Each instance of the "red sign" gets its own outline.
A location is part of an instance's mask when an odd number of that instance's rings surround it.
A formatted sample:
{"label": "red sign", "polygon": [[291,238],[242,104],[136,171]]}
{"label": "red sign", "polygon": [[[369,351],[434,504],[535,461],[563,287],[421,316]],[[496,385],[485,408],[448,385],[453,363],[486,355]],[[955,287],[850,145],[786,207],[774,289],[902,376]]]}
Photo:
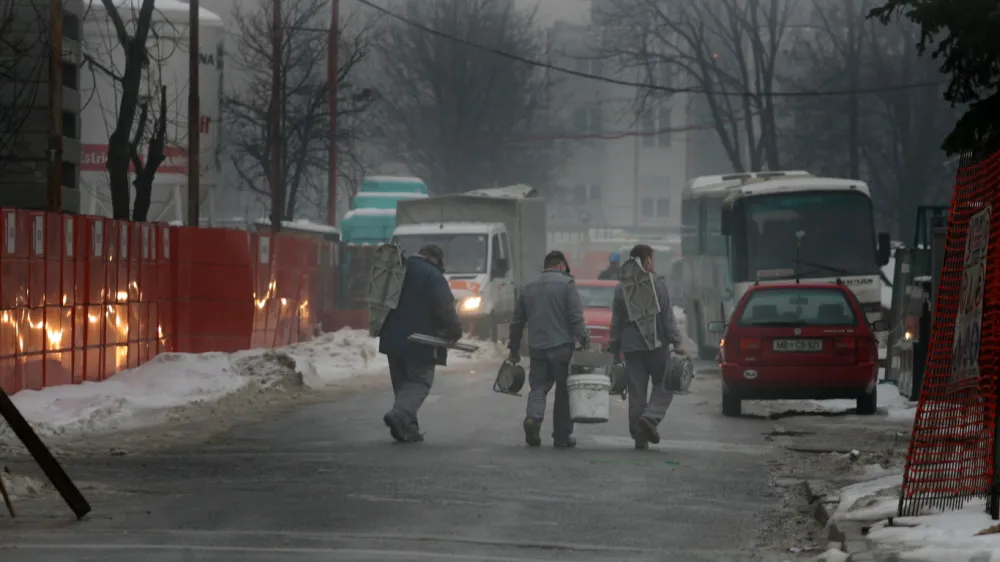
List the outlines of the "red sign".
{"label": "red sign", "polygon": [[[82,151],[80,168],[81,172],[101,172],[106,170],[108,149],[107,145],[97,144],[82,144]],[[166,158],[157,169],[157,174],[168,174],[187,175],[187,153],[185,148],[167,146],[164,151]],[[135,167],[130,162],[130,172],[135,172]],[[140,155],[142,161],[144,155]]]}

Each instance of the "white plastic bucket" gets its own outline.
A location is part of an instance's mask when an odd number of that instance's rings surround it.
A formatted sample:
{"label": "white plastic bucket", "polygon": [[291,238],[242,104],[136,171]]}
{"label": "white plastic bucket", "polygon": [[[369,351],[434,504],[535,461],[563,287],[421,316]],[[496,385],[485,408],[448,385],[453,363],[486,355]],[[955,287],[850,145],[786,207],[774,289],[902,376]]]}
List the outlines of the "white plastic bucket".
{"label": "white plastic bucket", "polygon": [[586,424],[607,423],[610,416],[610,378],[603,374],[582,374],[568,377],[567,386],[569,397],[570,412],[574,422]]}

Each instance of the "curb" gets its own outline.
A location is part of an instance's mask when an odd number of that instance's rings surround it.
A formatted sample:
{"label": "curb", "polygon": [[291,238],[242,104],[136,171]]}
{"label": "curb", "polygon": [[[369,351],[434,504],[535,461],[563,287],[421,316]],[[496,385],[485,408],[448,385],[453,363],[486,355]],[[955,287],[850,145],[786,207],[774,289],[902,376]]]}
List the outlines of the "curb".
{"label": "curb", "polygon": [[859,522],[831,520],[839,503],[839,499],[833,500],[829,491],[830,485],[824,481],[816,480],[805,480],[802,484],[814,518],[827,532],[827,540],[839,544],[842,551],[848,555],[848,562],[894,562],[894,557],[886,558],[877,556],[875,551],[865,535],[868,525]]}

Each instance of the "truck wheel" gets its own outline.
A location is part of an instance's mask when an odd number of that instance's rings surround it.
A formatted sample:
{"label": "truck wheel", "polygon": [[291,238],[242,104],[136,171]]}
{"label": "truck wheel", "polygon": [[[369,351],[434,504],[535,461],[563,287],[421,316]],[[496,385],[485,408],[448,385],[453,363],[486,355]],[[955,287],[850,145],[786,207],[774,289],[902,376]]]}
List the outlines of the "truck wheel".
{"label": "truck wheel", "polygon": [[874,387],[870,393],[863,394],[856,399],[856,411],[858,415],[872,415],[876,414],[878,409],[877,386]]}
{"label": "truck wheel", "polygon": [[722,391],[722,412],[725,417],[741,417],[741,412],[742,401],[738,396],[724,390]]}
{"label": "truck wheel", "polygon": [[492,313],[487,317],[488,328],[487,333],[488,331],[489,341],[495,343],[499,341],[499,329],[496,317],[494,313]]}

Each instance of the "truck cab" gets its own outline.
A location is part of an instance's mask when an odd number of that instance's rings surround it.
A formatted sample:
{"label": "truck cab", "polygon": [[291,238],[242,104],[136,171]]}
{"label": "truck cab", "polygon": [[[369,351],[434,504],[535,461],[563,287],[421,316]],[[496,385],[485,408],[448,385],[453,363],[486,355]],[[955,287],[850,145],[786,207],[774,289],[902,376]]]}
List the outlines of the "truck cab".
{"label": "truck cab", "polygon": [[445,254],[445,275],[453,292],[460,317],[467,330],[479,336],[495,340],[499,337],[498,324],[509,322],[513,315],[515,295],[509,232],[503,223],[459,222],[399,225],[393,235],[393,241],[402,247],[408,255],[415,255],[421,247],[430,244],[438,245]]}

